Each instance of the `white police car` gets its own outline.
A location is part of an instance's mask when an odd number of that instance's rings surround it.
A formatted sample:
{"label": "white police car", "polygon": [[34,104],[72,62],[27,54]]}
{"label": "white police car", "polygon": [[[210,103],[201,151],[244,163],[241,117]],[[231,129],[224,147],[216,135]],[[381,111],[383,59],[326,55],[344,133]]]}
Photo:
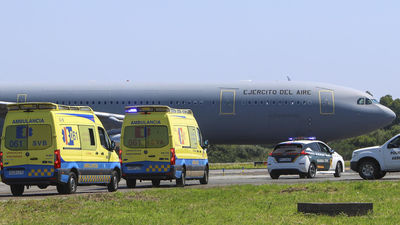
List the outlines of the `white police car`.
{"label": "white police car", "polygon": [[295,139],[287,142],[283,142],[276,145],[272,153],[269,154],[267,168],[272,179],[278,179],[280,175],[298,174],[302,178],[311,178],[315,177],[317,171],[322,171],[325,173],[332,173],[336,177],[340,177],[342,172],[344,172],[344,161],[342,157],[323,142],[311,138],[308,140],[301,140]]}
{"label": "white police car", "polygon": [[372,180],[373,179],[379,179],[383,178],[386,174],[386,172],[400,172],[400,134],[397,134],[381,146],[378,146],[360,149],[353,151],[352,158],[350,164],[351,169],[359,173],[360,176],[364,179]]}

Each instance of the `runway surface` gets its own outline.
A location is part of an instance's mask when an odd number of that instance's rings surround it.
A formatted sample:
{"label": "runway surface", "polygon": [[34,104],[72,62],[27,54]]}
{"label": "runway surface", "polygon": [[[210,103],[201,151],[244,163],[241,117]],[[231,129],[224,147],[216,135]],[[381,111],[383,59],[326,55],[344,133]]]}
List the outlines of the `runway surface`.
{"label": "runway surface", "polygon": [[[334,174],[323,174],[319,173],[314,179],[299,179],[299,175],[292,175],[282,176],[276,180],[271,179],[266,169],[249,169],[247,170],[225,170],[224,173],[220,170],[214,170],[210,171],[209,185],[200,185],[198,180],[193,180],[187,181],[187,186],[184,188],[206,188],[233,185],[237,185],[250,184],[254,185],[271,184],[289,184],[313,182],[336,181],[359,181],[363,179],[358,174],[352,171],[343,173],[341,177],[337,178],[332,175]],[[54,186],[50,186],[47,188],[42,190],[35,186],[25,189],[24,195],[21,197],[12,197],[9,186],[2,183],[0,183],[0,201],[12,199],[38,199],[55,197],[59,198],[71,196],[72,195],[59,195]],[[78,186],[77,191],[75,195],[83,195],[93,193],[107,193],[107,187],[103,186]],[[150,181],[137,182],[137,187],[133,189],[128,189],[126,186],[125,180],[121,180],[118,191],[124,192],[129,191],[141,191],[153,188]],[[389,180],[400,181],[400,173],[389,173],[381,180]],[[157,188],[176,188],[174,179],[172,182],[168,181],[161,181],[161,186]]]}

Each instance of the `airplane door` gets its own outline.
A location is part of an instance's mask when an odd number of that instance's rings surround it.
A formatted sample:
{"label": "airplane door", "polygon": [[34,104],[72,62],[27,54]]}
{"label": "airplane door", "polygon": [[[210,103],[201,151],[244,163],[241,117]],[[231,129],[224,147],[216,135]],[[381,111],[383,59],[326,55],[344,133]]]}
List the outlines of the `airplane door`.
{"label": "airplane door", "polygon": [[17,103],[23,103],[27,102],[27,94],[17,94]]}
{"label": "airplane door", "polygon": [[236,94],[236,90],[232,89],[221,89],[220,92],[220,115],[234,115],[235,113],[235,104]]}
{"label": "airplane door", "polygon": [[320,91],[319,92],[320,111],[321,116],[322,115],[331,115],[335,114],[334,94],[334,92],[329,90],[322,90]]}

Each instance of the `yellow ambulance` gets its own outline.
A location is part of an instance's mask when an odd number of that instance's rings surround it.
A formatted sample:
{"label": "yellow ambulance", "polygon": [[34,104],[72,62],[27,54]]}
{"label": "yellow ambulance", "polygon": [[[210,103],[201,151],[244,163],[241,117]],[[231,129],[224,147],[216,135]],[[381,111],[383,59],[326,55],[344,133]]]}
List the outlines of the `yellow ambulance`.
{"label": "yellow ambulance", "polygon": [[90,107],[81,106],[81,107],[59,105],[51,103],[37,103],[21,103],[8,105],[8,112],[6,116],[1,141],[0,163],[1,167],[1,178],[3,182],[9,185],[14,196],[19,196],[23,194],[25,186],[37,185],[39,188],[43,189],[50,185],[56,185],[58,193],[65,194],[75,193],[78,185],[87,185],[91,184],[102,185],[107,185],[109,191],[117,191],[121,170],[119,156],[113,149],[115,144],[111,142],[100,121]]}
{"label": "yellow ambulance", "polygon": [[151,180],[154,186],[160,186],[160,180],[169,180],[176,179],[176,185],[183,187],[187,179],[195,179],[199,180],[201,184],[207,184],[209,172],[207,152],[206,149],[207,141],[203,142],[200,130],[191,110],[189,109],[174,109],[167,106],[128,106],[125,111],[126,112],[121,132],[121,141],[122,177],[126,180],[128,188],[132,188],[136,186],[136,180]]}

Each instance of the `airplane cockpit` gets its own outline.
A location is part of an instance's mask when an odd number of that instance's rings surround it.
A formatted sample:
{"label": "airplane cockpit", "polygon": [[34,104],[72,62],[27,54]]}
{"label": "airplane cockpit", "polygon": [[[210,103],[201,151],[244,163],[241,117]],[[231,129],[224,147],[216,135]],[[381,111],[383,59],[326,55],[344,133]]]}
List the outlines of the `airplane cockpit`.
{"label": "airplane cockpit", "polygon": [[357,105],[366,105],[377,104],[381,104],[375,99],[366,98],[362,97],[363,98],[359,98],[357,101]]}

